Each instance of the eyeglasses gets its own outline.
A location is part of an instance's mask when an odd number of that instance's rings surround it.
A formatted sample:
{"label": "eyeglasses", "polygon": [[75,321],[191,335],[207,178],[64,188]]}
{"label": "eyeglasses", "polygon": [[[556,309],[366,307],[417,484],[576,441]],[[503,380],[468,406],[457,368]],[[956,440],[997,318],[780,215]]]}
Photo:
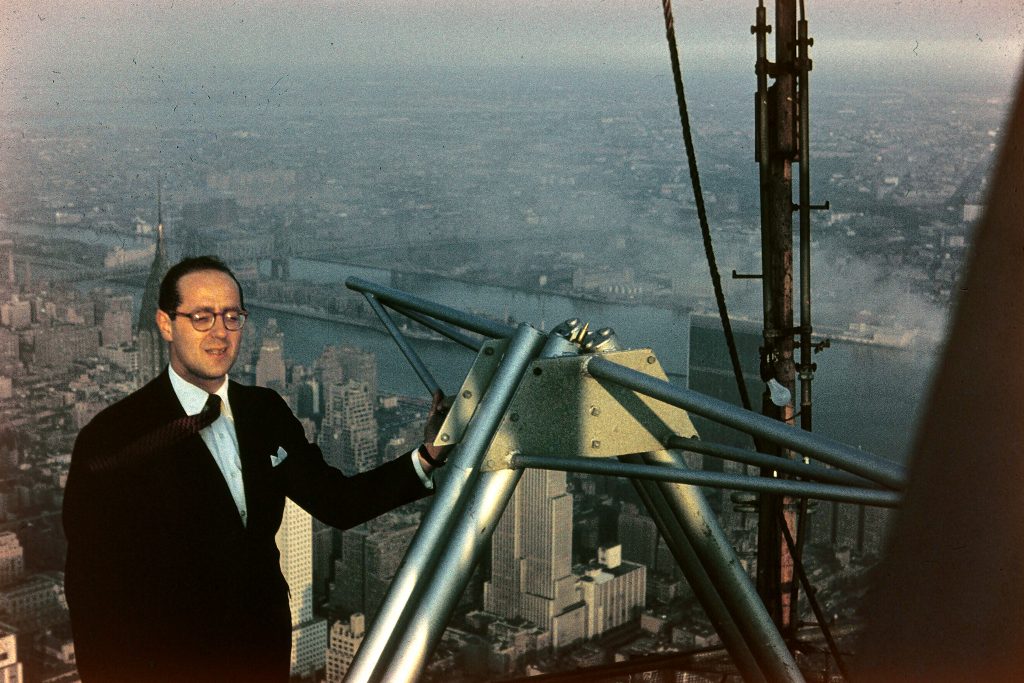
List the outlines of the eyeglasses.
{"label": "eyeglasses", "polygon": [[170,317],[182,316],[187,317],[196,331],[204,332],[210,330],[214,327],[217,317],[221,317],[225,328],[230,331],[239,331],[244,325],[248,315],[246,311],[238,310],[227,310],[220,313],[204,310],[189,313],[181,311],[173,311],[169,312]]}

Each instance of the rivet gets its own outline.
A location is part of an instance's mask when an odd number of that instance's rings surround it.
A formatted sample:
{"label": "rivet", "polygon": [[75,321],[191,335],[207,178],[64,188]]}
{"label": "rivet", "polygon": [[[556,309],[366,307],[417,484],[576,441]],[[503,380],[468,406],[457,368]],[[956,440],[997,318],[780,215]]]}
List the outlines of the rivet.
{"label": "rivet", "polygon": [[592,448],[596,449],[600,448],[601,443],[600,440],[594,440],[592,441],[591,446]]}
{"label": "rivet", "polygon": [[590,409],[590,414],[593,416],[598,416],[600,413],[600,408],[596,406],[592,406]]}
{"label": "rivet", "polygon": [[493,347],[485,347],[484,350],[484,354],[490,356],[494,354],[494,350]]}
{"label": "rivet", "polygon": [[536,377],[542,374],[542,369],[538,367],[534,367],[536,368],[533,368],[533,373]]}
{"label": "rivet", "polygon": [[450,440],[450,436],[446,433],[442,433],[440,436],[440,440],[443,442],[447,442]]}
{"label": "rivet", "polygon": [[469,399],[472,398],[473,393],[469,390],[465,390],[462,394],[463,398]]}
{"label": "rivet", "polygon": [[510,416],[510,421],[513,422],[517,422],[519,419],[519,415],[516,413],[512,413]]}
{"label": "rivet", "polygon": [[648,356],[646,360],[647,364],[653,364],[656,362],[656,358],[653,356]]}

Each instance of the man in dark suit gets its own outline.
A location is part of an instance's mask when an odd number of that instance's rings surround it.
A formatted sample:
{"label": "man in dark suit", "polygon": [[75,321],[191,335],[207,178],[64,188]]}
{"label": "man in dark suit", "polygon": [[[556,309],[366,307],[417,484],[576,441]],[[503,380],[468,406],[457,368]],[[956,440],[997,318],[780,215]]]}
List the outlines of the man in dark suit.
{"label": "man in dark suit", "polygon": [[120,681],[138,683],[213,681],[284,682],[289,675],[291,635],[287,585],[280,570],[276,540],[286,496],[332,527],[348,528],[429,493],[430,470],[443,463],[444,454],[431,444],[444,412],[438,393],[427,420],[424,446],[368,472],[350,478],[328,466],[282,398],[272,390],[228,381],[227,375],[237,356],[245,312],[241,289],[230,269],[213,257],[187,259],[170,269],[161,286],[157,324],[169,346],[170,366],[144,387],[98,414],[80,433],[74,447],[64,500],[64,525],[68,543],[66,586],[79,669],[85,683]]}

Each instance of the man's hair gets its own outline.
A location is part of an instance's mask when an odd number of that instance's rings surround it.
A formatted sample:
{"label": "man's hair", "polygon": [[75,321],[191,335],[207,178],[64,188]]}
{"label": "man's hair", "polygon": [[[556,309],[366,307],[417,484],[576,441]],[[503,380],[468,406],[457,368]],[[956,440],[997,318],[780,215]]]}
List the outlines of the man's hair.
{"label": "man's hair", "polygon": [[181,297],[178,287],[178,283],[181,278],[192,273],[206,271],[216,271],[224,273],[230,276],[238,288],[240,304],[244,310],[244,298],[241,285],[232,271],[220,258],[210,255],[185,258],[169,269],[160,284],[158,303],[158,308],[168,313],[176,311],[181,302]]}

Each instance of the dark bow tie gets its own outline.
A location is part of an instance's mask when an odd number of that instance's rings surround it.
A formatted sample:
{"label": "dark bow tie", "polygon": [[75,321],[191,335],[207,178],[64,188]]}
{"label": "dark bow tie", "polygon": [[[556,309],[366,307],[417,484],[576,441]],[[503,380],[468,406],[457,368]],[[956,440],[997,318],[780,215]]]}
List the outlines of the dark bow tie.
{"label": "dark bow tie", "polygon": [[118,451],[103,454],[89,461],[89,468],[94,471],[108,471],[139,463],[142,459],[159,451],[166,449],[183,440],[197,434],[216,420],[221,414],[222,399],[216,394],[210,394],[202,410],[198,414],[176,418],[141,436]]}

